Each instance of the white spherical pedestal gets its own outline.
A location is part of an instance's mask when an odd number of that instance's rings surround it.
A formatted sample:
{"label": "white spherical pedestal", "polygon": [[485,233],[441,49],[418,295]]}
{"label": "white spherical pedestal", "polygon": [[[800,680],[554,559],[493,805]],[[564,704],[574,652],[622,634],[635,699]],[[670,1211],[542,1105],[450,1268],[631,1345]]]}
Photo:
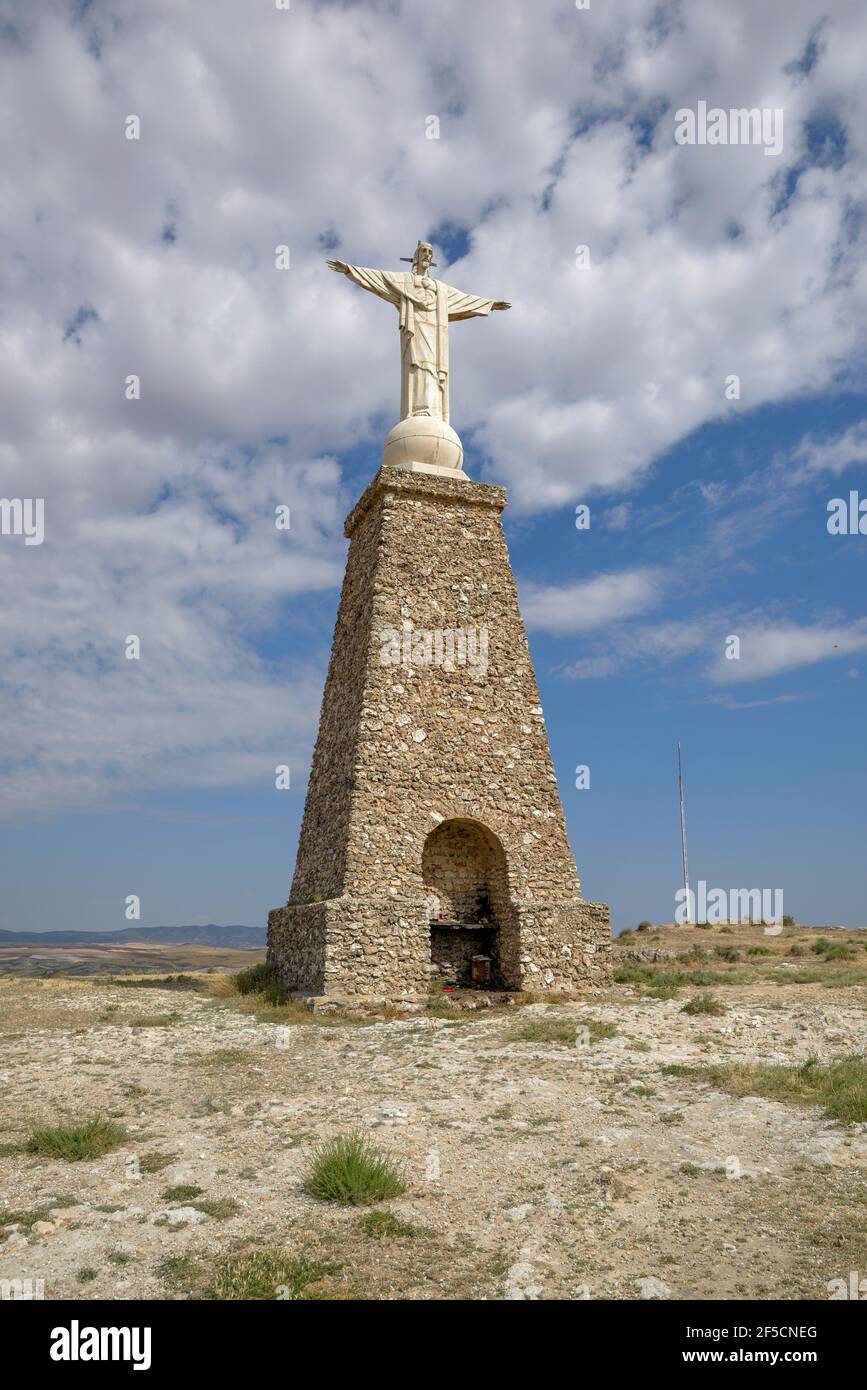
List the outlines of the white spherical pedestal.
{"label": "white spherical pedestal", "polygon": [[438,418],[423,416],[410,416],[400,421],[389,433],[383,446],[382,459],[383,466],[463,480],[469,479],[462,469],[463,449],[459,436],[449,424]]}

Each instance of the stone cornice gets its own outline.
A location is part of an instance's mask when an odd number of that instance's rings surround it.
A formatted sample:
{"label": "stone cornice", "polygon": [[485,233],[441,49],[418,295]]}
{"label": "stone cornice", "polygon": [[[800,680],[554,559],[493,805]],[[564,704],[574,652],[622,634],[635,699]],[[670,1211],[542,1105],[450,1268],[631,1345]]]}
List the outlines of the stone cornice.
{"label": "stone cornice", "polygon": [[382,466],[345,520],[344,535],[349,538],[362,518],[370,509],[376,500],[386,493],[398,493],[408,496],[467,506],[482,507],[501,512],[507,504],[506,488],[496,485],[411,472]]}

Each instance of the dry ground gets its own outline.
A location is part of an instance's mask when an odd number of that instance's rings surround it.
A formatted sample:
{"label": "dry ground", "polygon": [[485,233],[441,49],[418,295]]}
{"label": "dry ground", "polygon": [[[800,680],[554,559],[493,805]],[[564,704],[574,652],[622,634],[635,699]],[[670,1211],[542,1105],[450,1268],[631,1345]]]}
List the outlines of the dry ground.
{"label": "dry ground", "polygon": [[265,952],[249,948],[227,948],[200,946],[194,943],[182,944],[119,943],[43,944],[26,943],[17,945],[0,944],[0,975],[16,974],[49,978],[58,975],[89,976],[128,972],[161,973],[182,970],[241,970],[256,960],[264,959]]}
{"label": "dry ground", "polygon": [[[208,1297],[222,1260],[263,1248],[312,1262],[306,1296],[323,1298],[828,1298],[828,1281],[867,1271],[865,1246],[864,1125],[828,1119],[818,1106],[732,1093],[662,1068],[740,1062],[778,1065],[864,1054],[867,952],[854,932],[856,961],[825,960],[808,949],[817,933],[790,931],[766,942],[759,927],[733,945],[731,932],[682,929],[632,934],[618,945],[618,955],[678,950],[682,959],[647,965],[627,960],[625,973],[646,972],[586,1001],[453,1011],[362,1021],[263,1006],[261,1000],[107,981],[0,978],[0,1206],[6,1213],[0,1248],[0,1279],[43,1279],[46,1298]],[[360,1212],[308,1196],[301,1181],[316,1142],[360,1127],[404,1166],[409,1191],[381,1206],[399,1219],[393,1234],[371,1234]],[[95,1161],[63,1162],[19,1151],[33,1127],[99,1116],[111,1117],[129,1133],[125,1142]],[[721,1015],[683,1013],[683,1003],[709,991],[724,1005]],[[181,1184],[201,1189],[194,1202],[162,1195]],[[771,957],[745,955],[750,943],[773,951]],[[724,960],[716,950],[737,949],[740,960]],[[786,956],[796,942],[808,952],[804,958]],[[200,976],[202,990],[220,986]]]}

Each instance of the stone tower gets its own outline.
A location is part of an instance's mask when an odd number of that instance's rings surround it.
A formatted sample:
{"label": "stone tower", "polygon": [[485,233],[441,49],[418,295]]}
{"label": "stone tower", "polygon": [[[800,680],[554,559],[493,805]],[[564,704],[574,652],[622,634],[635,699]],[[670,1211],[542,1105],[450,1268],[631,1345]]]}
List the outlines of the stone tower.
{"label": "stone tower", "polygon": [[384,463],[345,522],[350,545],[289,903],[269,913],[268,956],[290,991],[310,996],[413,1000],[428,994],[432,976],[498,989],[566,992],[601,984],[607,978],[610,935],[608,907],[582,900],[552,765],[539,697],[500,520],[506,501],[505,489],[469,480],[460,466],[390,462],[387,443]]}

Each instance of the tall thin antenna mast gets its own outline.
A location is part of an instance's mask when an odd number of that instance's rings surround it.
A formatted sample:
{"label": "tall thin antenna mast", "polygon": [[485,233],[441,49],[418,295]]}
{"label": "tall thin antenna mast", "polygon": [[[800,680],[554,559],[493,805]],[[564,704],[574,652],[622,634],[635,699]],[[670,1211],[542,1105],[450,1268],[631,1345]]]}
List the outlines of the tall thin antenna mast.
{"label": "tall thin antenna mast", "polygon": [[681,747],[679,740],[677,747],[678,761],[678,780],[681,834],[683,883],[685,892],[686,918],[687,923],[692,923],[692,915],[690,905],[687,844],[685,822],[684,785],[683,781]]}

